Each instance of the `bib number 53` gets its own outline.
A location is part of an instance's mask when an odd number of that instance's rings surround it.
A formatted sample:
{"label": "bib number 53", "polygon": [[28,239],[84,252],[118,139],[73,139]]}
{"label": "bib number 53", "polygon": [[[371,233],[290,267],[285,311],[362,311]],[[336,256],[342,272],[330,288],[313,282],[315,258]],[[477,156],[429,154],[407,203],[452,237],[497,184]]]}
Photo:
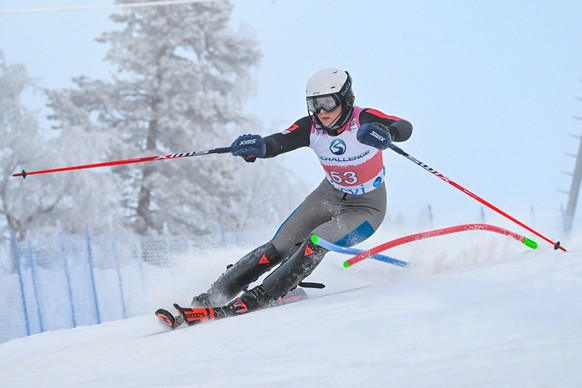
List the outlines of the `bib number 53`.
{"label": "bib number 53", "polygon": [[349,172],[330,171],[329,174],[332,180],[336,183],[341,184],[354,185],[359,181],[355,172]]}

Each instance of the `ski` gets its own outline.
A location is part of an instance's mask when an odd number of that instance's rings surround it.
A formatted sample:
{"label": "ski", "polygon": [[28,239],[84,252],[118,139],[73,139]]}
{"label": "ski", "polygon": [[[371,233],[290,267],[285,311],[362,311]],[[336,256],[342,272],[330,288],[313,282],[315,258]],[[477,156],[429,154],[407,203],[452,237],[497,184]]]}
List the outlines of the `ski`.
{"label": "ski", "polygon": [[[239,304],[235,301],[230,308],[225,306],[217,307],[183,307],[174,302],[173,306],[176,310],[178,314],[174,315],[167,310],[161,308],[156,310],[155,314],[163,325],[173,330],[181,326],[185,322],[189,326],[208,321],[230,317],[247,313],[248,311],[244,303]],[[307,294],[302,288],[297,288],[286,295],[273,301],[267,308],[284,305],[297,302],[308,298]],[[319,282],[315,284],[320,288]]]}
{"label": "ski", "polygon": [[182,316],[180,315],[175,316],[170,312],[164,309],[159,308],[161,309],[156,310],[155,314],[160,320],[163,324],[171,328],[172,329],[174,329],[178,327],[184,322]]}
{"label": "ski", "polygon": [[185,322],[190,326],[199,323],[211,320],[214,320],[228,316],[225,307],[183,307],[175,303],[173,305],[178,312],[184,323]]}

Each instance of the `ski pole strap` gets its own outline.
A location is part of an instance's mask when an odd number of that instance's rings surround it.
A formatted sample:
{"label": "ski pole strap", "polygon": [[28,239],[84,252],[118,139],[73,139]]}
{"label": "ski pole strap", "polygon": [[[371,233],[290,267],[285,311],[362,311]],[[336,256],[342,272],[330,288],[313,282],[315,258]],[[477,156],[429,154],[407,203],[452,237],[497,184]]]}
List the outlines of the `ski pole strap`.
{"label": "ski pole strap", "polygon": [[[311,239],[313,243],[331,251],[347,254],[354,255],[362,254],[366,251],[360,249],[349,247],[345,247],[341,246],[331,243],[320,237],[315,234],[312,234]],[[387,256],[380,254],[376,254],[369,257],[390,264],[402,267],[406,267],[410,264],[408,262]]]}

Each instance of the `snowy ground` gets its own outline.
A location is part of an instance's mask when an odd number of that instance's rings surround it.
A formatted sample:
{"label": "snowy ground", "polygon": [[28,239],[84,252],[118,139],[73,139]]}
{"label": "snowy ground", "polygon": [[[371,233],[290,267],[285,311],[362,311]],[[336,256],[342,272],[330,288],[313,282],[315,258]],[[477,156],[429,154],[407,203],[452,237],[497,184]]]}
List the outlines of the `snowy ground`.
{"label": "snowy ground", "polygon": [[[503,236],[486,236],[477,233],[469,238],[447,237],[411,244],[408,248],[385,252],[418,264],[414,268],[405,270],[369,260],[347,269],[341,268],[341,261],[348,256],[330,254],[310,279],[328,284],[324,290],[308,290],[311,300],[170,332],[162,327],[153,315],[31,336],[0,344],[0,387],[136,386],[196,386],[213,387],[236,386],[286,386],[461,387],[581,387],[582,380],[582,247],[571,245],[568,253],[554,252],[551,247],[524,255],[526,248]],[[161,306],[170,307],[173,301],[187,303],[192,293],[185,290],[186,275],[176,283],[177,292],[183,292],[180,298],[160,291]],[[197,273],[200,279],[210,280],[222,263],[243,252],[237,250],[221,256],[211,269]]]}

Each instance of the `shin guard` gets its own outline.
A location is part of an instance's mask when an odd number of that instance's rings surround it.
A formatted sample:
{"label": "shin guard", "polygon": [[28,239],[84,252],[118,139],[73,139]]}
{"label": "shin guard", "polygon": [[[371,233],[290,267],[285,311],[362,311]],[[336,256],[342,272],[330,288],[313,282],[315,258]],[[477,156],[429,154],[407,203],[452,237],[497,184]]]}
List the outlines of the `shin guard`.
{"label": "shin guard", "polygon": [[251,283],[257,280],[263,274],[281,262],[281,256],[270,241],[250,252],[229,268],[215,281],[207,292],[195,298],[193,302],[204,296],[205,301],[211,306],[220,306],[228,302],[247,287]]}
{"label": "shin guard", "polygon": [[299,247],[295,253],[278,268],[264,280],[261,286],[265,294],[261,299],[261,303],[268,303],[284,295],[291,290],[295,289],[303,279],[310,275],[323,259],[328,250],[320,246],[313,244],[309,239]]}

